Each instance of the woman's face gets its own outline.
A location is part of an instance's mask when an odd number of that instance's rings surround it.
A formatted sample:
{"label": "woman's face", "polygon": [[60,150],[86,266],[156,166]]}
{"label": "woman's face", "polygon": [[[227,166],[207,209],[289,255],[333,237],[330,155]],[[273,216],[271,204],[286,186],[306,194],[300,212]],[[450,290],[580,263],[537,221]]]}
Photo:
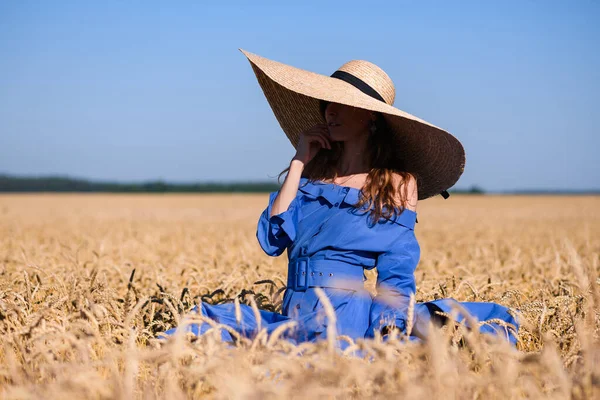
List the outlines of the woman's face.
{"label": "woman's face", "polygon": [[350,141],[355,140],[364,135],[369,135],[369,130],[370,120],[375,118],[375,114],[371,111],[362,109],[337,103],[328,103],[325,109],[325,118],[327,123],[330,138],[334,141]]}

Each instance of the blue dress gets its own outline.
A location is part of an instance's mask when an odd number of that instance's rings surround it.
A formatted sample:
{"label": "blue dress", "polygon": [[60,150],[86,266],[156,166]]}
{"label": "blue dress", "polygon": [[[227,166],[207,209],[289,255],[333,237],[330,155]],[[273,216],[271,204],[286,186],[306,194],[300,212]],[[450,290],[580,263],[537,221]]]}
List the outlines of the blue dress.
{"label": "blue dress", "polygon": [[[233,303],[213,305],[202,303],[200,312],[218,323],[227,325],[245,337],[251,337],[264,327],[269,334],[283,324],[294,321],[295,329],[285,329],[281,336],[293,342],[314,341],[327,337],[329,320],[324,316],[324,307],[316,291],[317,286],[324,291],[336,314],[335,327],[338,335],[345,335],[353,339],[374,337],[386,327],[394,326],[405,332],[408,325],[412,326],[410,340],[426,340],[428,321],[443,322],[436,310],[451,314],[458,308],[457,320],[467,324],[492,319],[503,321],[514,326],[515,331],[495,322],[478,326],[481,332],[502,335],[515,345],[518,324],[506,307],[495,303],[477,302],[459,302],[451,298],[415,303],[412,314],[412,324],[408,324],[410,295],[416,292],[414,273],[420,258],[420,247],[415,236],[416,212],[406,209],[394,218],[373,223],[365,206],[360,211],[352,207],[359,199],[359,189],[318,181],[312,183],[306,178],[301,178],[298,192],[286,211],[269,218],[273,203],[279,191],[270,193],[268,205],[259,218],[256,235],[259,243],[265,253],[271,256],[279,256],[287,249],[288,261],[288,277],[281,313],[260,310],[260,320],[256,319],[251,307],[241,303],[238,317]],[[373,296],[363,288],[364,270],[377,269],[377,295]],[[210,324],[192,324],[187,329],[198,335],[208,331]],[[231,341],[233,337],[225,330],[221,330],[222,340]],[[165,333],[172,334],[176,328]],[[469,319],[465,312],[474,318]]]}

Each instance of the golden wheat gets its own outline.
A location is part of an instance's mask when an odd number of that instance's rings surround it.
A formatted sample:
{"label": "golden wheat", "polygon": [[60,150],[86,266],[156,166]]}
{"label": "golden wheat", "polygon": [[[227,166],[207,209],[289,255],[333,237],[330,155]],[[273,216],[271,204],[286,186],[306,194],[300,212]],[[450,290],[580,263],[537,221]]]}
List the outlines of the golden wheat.
{"label": "golden wheat", "polygon": [[[258,308],[279,311],[286,270],[286,257],[266,257],[255,240],[256,222],[267,201],[267,195],[3,195],[0,199],[0,395],[4,398],[272,398],[349,398],[401,396],[408,398],[600,398],[600,278],[600,197],[452,196],[449,200],[431,199],[419,205],[419,222],[415,229],[423,254],[416,273],[418,287],[415,302],[451,296],[461,301],[492,301],[521,310],[521,326],[517,351],[504,341],[466,329],[461,325],[448,325],[432,333],[433,339],[425,343],[411,343],[395,333],[389,341],[340,339],[351,343],[345,352],[332,351],[334,342],[293,345],[278,337],[294,323],[283,326],[270,336],[263,329],[253,340],[235,335],[236,345],[221,343],[218,323],[204,336],[177,335],[165,343],[156,339],[158,333],[174,326],[206,320],[203,316],[186,314],[198,301],[246,303]],[[375,272],[368,272],[367,288],[374,292]]]}

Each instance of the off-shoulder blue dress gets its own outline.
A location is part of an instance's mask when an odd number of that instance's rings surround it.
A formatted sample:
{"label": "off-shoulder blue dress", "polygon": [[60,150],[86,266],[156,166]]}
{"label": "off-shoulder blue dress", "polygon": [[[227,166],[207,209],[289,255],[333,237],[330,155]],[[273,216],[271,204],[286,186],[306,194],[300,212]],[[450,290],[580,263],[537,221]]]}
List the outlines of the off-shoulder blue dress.
{"label": "off-shoulder blue dress", "polygon": [[[485,333],[500,334],[514,344],[519,324],[504,306],[489,302],[459,302],[451,298],[415,303],[412,324],[408,324],[410,295],[416,292],[414,273],[420,258],[420,248],[414,232],[417,213],[407,208],[394,218],[373,224],[366,207],[359,210],[352,207],[359,199],[360,189],[301,178],[298,192],[286,211],[269,217],[273,203],[279,191],[270,193],[268,205],[259,218],[256,235],[259,243],[265,253],[271,256],[279,256],[286,250],[289,259],[287,285],[284,295],[281,314],[260,309],[260,322],[256,318],[251,307],[241,304],[241,318],[238,324],[233,303],[213,305],[201,303],[201,313],[219,323],[227,325],[244,336],[251,337],[264,327],[270,333],[288,321],[296,321],[295,328],[284,330],[282,337],[294,342],[313,341],[327,337],[328,318],[324,317],[324,307],[315,290],[318,286],[324,291],[335,312],[337,333],[354,339],[371,338],[389,326],[394,326],[406,332],[407,326],[411,325],[411,340],[426,340],[429,320],[440,323],[438,311],[452,314],[453,310],[463,310],[456,315],[458,320],[466,323],[490,320],[503,321],[513,326],[515,330],[507,329],[506,324],[493,322],[470,327]],[[364,270],[377,269],[377,283],[378,295],[373,296],[363,288]],[[192,325],[187,328],[197,335],[204,333],[211,325]],[[231,341],[233,337],[225,330],[221,330],[222,340]],[[466,318],[465,311],[475,319]],[[176,328],[165,333],[172,334]]]}

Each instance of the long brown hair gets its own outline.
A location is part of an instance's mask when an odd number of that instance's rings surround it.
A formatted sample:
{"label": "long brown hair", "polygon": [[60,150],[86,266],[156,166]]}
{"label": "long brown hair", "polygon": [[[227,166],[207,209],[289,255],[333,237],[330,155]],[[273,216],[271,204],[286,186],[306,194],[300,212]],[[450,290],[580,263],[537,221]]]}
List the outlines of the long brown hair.
{"label": "long brown hair", "polygon": [[[370,168],[358,202],[353,207],[360,208],[367,204],[372,210],[370,216],[374,222],[379,221],[382,217],[388,219],[402,213],[406,206],[408,195],[408,188],[406,184],[411,176],[416,179],[414,175],[406,171],[403,160],[393,156],[394,146],[390,145],[394,140],[384,118],[380,113],[376,113],[376,132],[369,135],[367,146],[367,160]],[[321,148],[311,161],[304,168],[302,177],[308,178],[311,182],[318,180],[335,180],[340,160],[344,150],[343,142],[331,142],[332,148],[331,150]],[[320,113],[324,116],[328,102],[320,100]],[[399,175],[401,179],[397,187],[394,187],[393,174]],[[289,170],[289,166],[279,174],[278,179]],[[396,200],[396,194],[401,192],[399,205]]]}

